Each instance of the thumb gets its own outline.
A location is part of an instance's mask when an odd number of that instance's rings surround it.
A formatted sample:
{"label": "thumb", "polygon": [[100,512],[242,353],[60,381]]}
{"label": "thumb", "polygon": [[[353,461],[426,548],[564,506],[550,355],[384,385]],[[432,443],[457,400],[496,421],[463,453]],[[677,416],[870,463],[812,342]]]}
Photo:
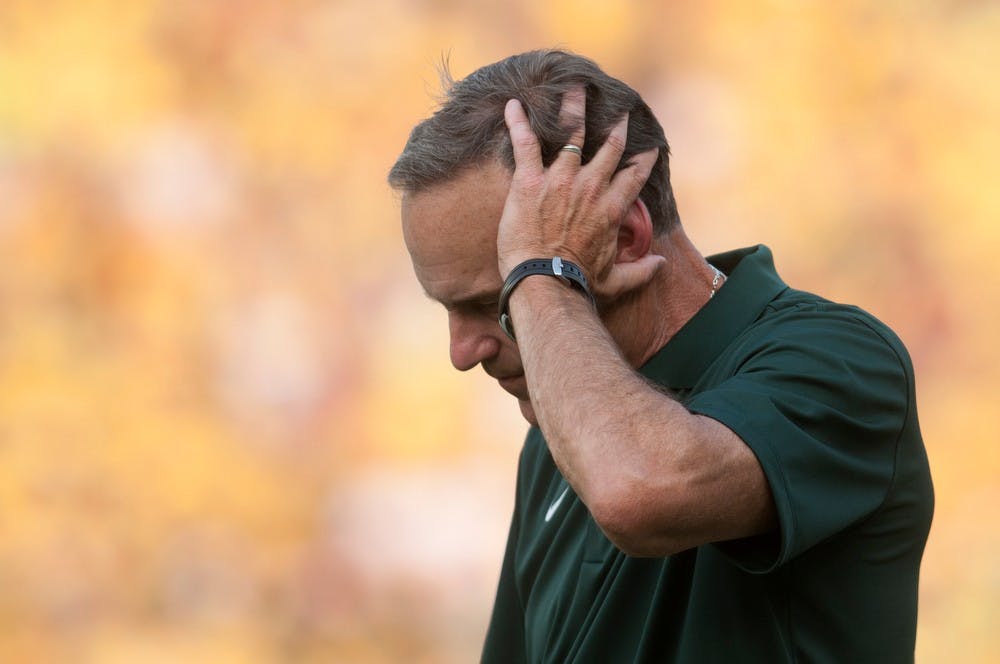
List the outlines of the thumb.
{"label": "thumb", "polygon": [[666,258],[660,255],[652,254],[647,254],[635,261],[615,263],[612,267],[607,277],[599,284],[595,286],[595,295],[599,302],[611,301],[627,293],[642,287],[650,283],[658,271],[666,262]]}

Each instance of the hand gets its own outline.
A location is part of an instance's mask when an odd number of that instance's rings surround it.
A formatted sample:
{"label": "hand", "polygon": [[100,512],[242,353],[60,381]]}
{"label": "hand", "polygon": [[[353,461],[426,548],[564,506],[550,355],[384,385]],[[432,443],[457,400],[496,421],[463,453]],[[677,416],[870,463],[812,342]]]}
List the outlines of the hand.
{"label": "hand", "polygon": [[[540,146],[519,100],[510,100],[505,109],[505,119],[513,146],[515,168],[498,231],[498,255],[500,274],[505,277],[520,261],[534,258],[558,256],[576,263],[584,270],[596,295],[601,299],[608,300],[648,283],[663,262],[663,257],[648,255],[634,262],[615,263],[619,224],[630,206],[634,204],[656,161],[659,152],[656,148],[635,156],[627,167],[614,173],[626,146],[628,116],[623,117],[590,162],[584,167],[578,154],[562,150],[548,169],[543,168]],[[564,93],[560,114],[563,123],[574,128],[569,144],[583,146],[585,136],[585,92],[581,86]]]}

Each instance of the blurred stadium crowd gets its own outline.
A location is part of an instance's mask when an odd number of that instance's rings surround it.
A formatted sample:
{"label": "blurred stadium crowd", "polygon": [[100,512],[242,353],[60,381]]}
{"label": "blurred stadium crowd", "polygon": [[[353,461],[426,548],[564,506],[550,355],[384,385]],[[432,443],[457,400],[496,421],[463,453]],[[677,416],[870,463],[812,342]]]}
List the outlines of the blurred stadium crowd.
{"label": "blurred stadium crowd", "polygon": [[642,92],[661,118],[672,146],[675,189],[688,232],[707,253],[762,241],[772,246],[786,281],[871,310],[899,331],[915,359],[923,425],[939,500],[924,568],[917,661],[995,661],[1000,655],[1000,529],[992,512],[1000,505],[1000,426],[995,418],[1000,362],[999,272],[992,267],[1000,246],[1000,85],[1000,4],[986,1],[842,2],[528,2],[253,0],[4,0],[0,10],[0,662],[470,661],[478,657],[506,533],[522,426],[515,405],[484,376],[455,375],[448,362],[446,319],[418,290],[399,236],[397,201],[383,179],[412,125],[433,110],[437,59],[449,52],[456,77],[513,52],[556,44],[589,56]]}

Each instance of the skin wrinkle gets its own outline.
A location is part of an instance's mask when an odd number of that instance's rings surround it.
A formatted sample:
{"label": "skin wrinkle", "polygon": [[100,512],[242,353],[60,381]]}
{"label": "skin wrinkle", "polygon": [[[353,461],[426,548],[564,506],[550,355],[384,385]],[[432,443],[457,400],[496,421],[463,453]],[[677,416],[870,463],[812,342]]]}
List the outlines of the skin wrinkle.
{"label": "skin wrinkle", "polygon": [[[647,437],[637,427],[640,420],[658,428],[651,418],[657,404],[651,405],[643,382],[632,372],[622,371],[622,365],[614,353],[591,354],[595,345],[608,348],[608,339],[599,326],[586,326],[573,350],[563,348],[557,337],[541,336],[545,339],[533,349],[521,348],[526,366],[532,366],[535,354],[551,357],[561,348],[559,367],[548,370],[559,377],[555,392],[563,393],[574,388],[565,377],[570,374],[569,367],[579,354],[588,358],[588,375],[608,376],[608,382],[627,386],[623,399],[617,399],[626,407],[615,415],[600,396],[579,399],[573,409],[551,408],[547,399],[533,399],[543,430],[553,432],[547,438],[554,457],[571,454],[570,448],[576,447],[580,453],[579,463],[563,470],[568,480],[575,487],[600,486],[601,490],[584,490],[582,497],[606,533],[627,551],[645,553],[645,546],[637,547],[622,534],[638,529],[631,521],[636,514],[641,522],[653,508],[645,496],[685,493],[676,489],[677,474],[668,468],[677,465],[676,448],[667,435],[658,453],[659,465],[669,467],[662,472],[651,466],[647,449],[632,449],[618,445],[618,441],[644,441]],[[523,309],[528,295],[538,295],[537,291],[544,288],[556,293],[546,293],[545,305],[536,310],[532,322],[526,322],[525,334],[532,334],[535,325],[546,325],[570,314],[578,322],[589,307],[571,292],[561,293],[541,279],[532,279],[536,286],[511,301],[514,318]],[[658,538],[654,546],[680,550],[687,547],[687,537]],[[663,478],[663,484],[653,484],[649,478]],[[573,352],[581,348],[588,348],[586,353]]]}
{"label": "skin wrinkle", "polygon": [[[637,555],[663,555],[702,543],[763,532],[775,525],[770,493],[755,458],[743,442],[721,424],[691,415],[682,406],[652,387],[634,370],[660,348],[708,299],[713,273],[679,228],[652,238],[643,204],[632,201],[613,250],[617,261],[634,261],[650,250],[666,259],[647,284],[601,303],[600,317],[579,293],[550,278],[531,276],[516,288],[509,305],[521,346],[514,345],[500,330],[493,312],[464,307],[463,298],[499,293],[502,283],[497,263],[496,230],[514,179],[500,163],[493,163],[442,186],[403,196],[403,231],[416,273],[428,294],[448,307],[453,365],[465,371],[480,363],[488,374],[501,378],[524,375],[503,387],[516,396],[527,420],[540,423],[559,469],[593,514],[598,525],[621,550]],[[580,201],[566,208],[585,212],[588,205]],[[546,190],[536,183],[536,196]]]}
{"label": "skin wrinkle", "polygon": [[[452,363],[464,371],[479,365],[513,396],[532,425],[517,465],[517,501],[482,659],[492,662],[547,659],[739,661],[751,650],[772,661],[831,652],[833,658],[906,659],[915,623],[918,567],[932,513],[933,494],[916,418],[908,411],[914,392],[892,384],[885,348],[866,348],[817,296],[788,289],[779,279],[767,247],[738,249],[715,258],[733,281],[708,264],[681,229],[669,181],[669,150],[659,123],[634,91],[581,58],[556,52],[533,52],[491,64],[452,86],[439,111],[416,127],[389,178],[393,187],[409,192],[403,222],[417,276],[448,311]],[[596,296],[596,308],[564,281],[537,274],[520,281],[508,304],[518,343],[503,335],[487,301],[518,262],[557,256],[582,268]],[[898,563],[890,569],[865,551],[888,537],[892,519],[911,521],[890,537]],[[905,464],[895,502],[883,502],[897,480],[888,455],[904,447],[917,455]],[[822,311],[823,335],[811,333],[803,303]],[[887,342],[912,380],[905,349],[891,336]],[[637,561],[626,555],[658,558],[716,542],[675,560]],[[790,588],[781,569],[815,571]],[[756,453],[767,469],[783,514],[779,532],[774,499]],[[611,127],[625,112],[636,116],[619,135]],[[654,144],[659,152],[654,171],[644,166]],[[875,521],[872,510],[900,510]],[[560,505],[572,487],[572,511]],[[807,611],[781,612],[781,601]],[[859,310],[857,316],[882,330],[882,326]],[[698,316],[720,286],[722,295]],[[862,553],[841,565],[853,546]],[[569,141],[584,154],[559,149]],[[898,426],[897,449],[887,444]],[[474,160],[477,168],[455,174]]]}
{"label": "skin wrinkle", "polygon": [[[537,145],[518,103],[510,102],[506,114],[517,165],[501,219],[498,243],[501,274],[527,255],[549,255],[567,245],[574,261],[590,267],[599,279],[593,284],[596,291],[616,280],[618,292],[646,291],[633,301],[635,318],[648,324],[612,335],[585,301],[555,279],[527,278],[510,297],[510,313],[519,332],[519,347],[535,414],[557,465],[610,539],[628,554],[664,555],[708,542],[756,534],[775,527],[774,510],[764,475],[750,449],[722,424],[692,414],[675,401],[648,387],[624,358],[645,360],[679,329],[709,298],[702,279],[715,274],[679,228],[665,237],[666,253],[678,259],[669,274],[671,281],[662,281],[648,259],[650,229],[647,216],[617,215],[619,210],[643,210],[634,201],[649,171],[639,167],[610,176],[616,149],[625,143],[621,123],[590,164],[582,168],[574,157],[560,156],[548,170],[541,169]],[[629,236],[645,248],[633,253],[622,252],[623,238],[627,249]],[[617,247],[602,247],[610,229],[617,235]],[[584,103],[567,94],[563,104]],[[691,519],[697,512],[715,518]],[[531,182],[530,190],[521,189],[521,182]],[[614,342],[625,344],[620,354]]]}

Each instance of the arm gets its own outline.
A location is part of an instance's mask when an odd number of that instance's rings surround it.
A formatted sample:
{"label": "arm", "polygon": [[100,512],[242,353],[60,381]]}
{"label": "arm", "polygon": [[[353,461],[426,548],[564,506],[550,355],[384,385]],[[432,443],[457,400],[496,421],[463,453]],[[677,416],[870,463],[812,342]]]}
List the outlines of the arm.
{"label": "arm", "polygon": [[534,409],[557,466],[592,513],[599,526],[616,545],[630,555],[661,556],[709,542],[733,539],[765,532],[775,526],[774,509],[766,479],[754,454],[735,434],[715,420],[689,413],[682,405],[652,387],[624,361],[607,332],[585,299],[555,279],[536,276],[526,279],[511,299],[511,314],[517,322],[518,341]]}
{"label": "arm", "polygon": [[[628,365],[591,307],[580,295],[551,277],[535,276],[524,279],[511,296],[510,307],[533,407],[555,461],[609,538],[628,554],[654,556],[665,555],[700,544],[758,534],[774,527],[776,521],[769,488],[755,455],[734,433],[714,420],[693,414],[649,384]],[[609,299],[649,281],[660,264],[652,260],[613,265],[617,224],[628,205],[636,199],[657,155],[639,155],[631,166],[611,177],[624,149],[626,122],[621,123],[591,162],[581,168],[577,155],[563,152],[549,169],[542,168],[537,142],[518,103],[509,103],[507,117],[517,164],[497,240],[501,275],[525,258],[562,255],[585,267],[601,296]],[[583,117],[583,94],[567,93],[563,111],[570,117]],[[572,143],[582,145],[582,121]]]}

